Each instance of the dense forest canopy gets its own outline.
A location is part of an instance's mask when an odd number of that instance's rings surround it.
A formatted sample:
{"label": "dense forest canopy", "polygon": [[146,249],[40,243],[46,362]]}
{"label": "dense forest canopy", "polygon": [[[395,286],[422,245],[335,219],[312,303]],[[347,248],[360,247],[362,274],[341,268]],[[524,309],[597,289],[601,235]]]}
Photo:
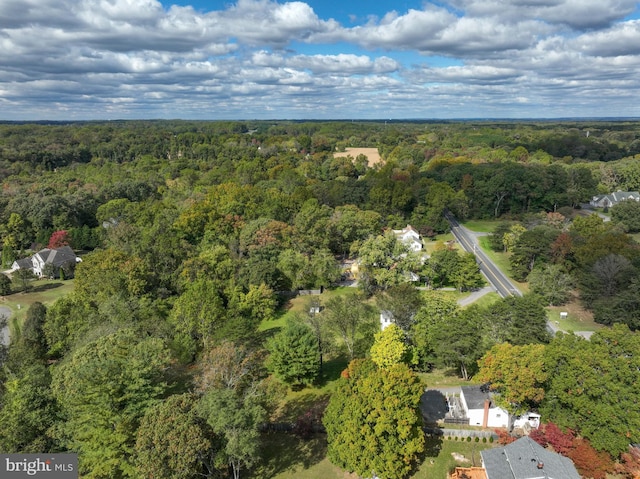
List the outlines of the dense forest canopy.
{"label": "dense forest canopy", "polygon": [[[563,304],[575,292],[600,323],[627,327],[614,331],[622,337],[640,328],[639,284],[640,250],[632,235],[640,230],[640,210],[632,204],[611,208],[611,221],[578,213],[595,194],[640,190],[640,123],[628,121],[540,122],[273,122],[118,121],[38,124],[0,123],[0,232],[3,268],[43,247],[71,246],[84,260],[60,276],[75,277],[73,291],[48,307],[36,306],[16,331],[3,362],[0,404],[0,450],[27,452],[69,450],[82,451],[81,468],[86,477],[134,477],[153,473],[158,432],[175,421],[176,447],[186,455],[199,451],[191,476],[239,475],[257,462],[260,429],[284,387],[301,388],[321,377],[324,357],[386,357],[393,347],[376,345],[376,308],[395,314],[401,352],[414,371],[443,366],[455,368],[466,380],[478,371],[478,361],[493,347],[504,342],[523,349],[534,343],[533,362],[542,344],[562,359],[568,340],[553,340],[547,331],[544,304]],[[461,219],[501,219],[489,240],[493,249],[508,252],[512,277],[529,283],[534,294],[463,309],[432,291],[422,294],[406,283],[411,274],[431,287],[451,286],[462,292],[484,284],[474,257],[446,247],[435,251],[426,261],[403,246],[389,230],[412,225],[425,239],[447,231],[446,209]],[[291,290],[332,286],[345,274],[339,262],[359,258],[360,291],[349,298],[337,296],[322,305],[323,322],[307,313],[270,336],[260,326],[271,321]],[[374,365],[366,365],[362,385],[344,378],[340,383],[345,402],[360,403],[351,393],[371,380],[387,381]],[[0,283],[4,294],[26,289],[32,278],[19,276]],[[555,419],[564,426],[573,427],[575,403],[567,399]],[[557,392],[575,379],[563,368],[567,381],[546,385]],[[382,161],[372,163],[361,151],[377,151]],[[415,379],[403,363],[397,377]],[[637,372],[630,370],[624,384],[634,384]],[[607,452],[619,454],[625,445],[620,441]],[[640,421],[624,423],[629,430],[640,430]],[[337,406],[332,425],[342,424]],[[606,343],[597,352],[613,355]],[[23,425],[14,424],[19,415],[27,417]],[[583,433],[596,434],[593,423]],[[345,468],[351,459],[340,456]]]}

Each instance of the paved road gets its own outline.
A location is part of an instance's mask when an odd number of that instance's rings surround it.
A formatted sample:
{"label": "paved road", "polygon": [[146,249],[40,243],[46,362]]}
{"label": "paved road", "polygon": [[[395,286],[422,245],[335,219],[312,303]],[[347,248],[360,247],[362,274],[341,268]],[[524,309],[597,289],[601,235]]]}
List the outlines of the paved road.
{"label": "paved road", "polygon": [[4,306],[0,306],[0,317],[4,316],[7,320],[7,325],[0,332],[0,344],[9,345],[9,333],[8,322],[11,315],[11,310]]}
{"label": "paved road", "polygon": [[458,223],[455,217],[448,212],[445,215],[450,224],[453,235],[466,251],[473,253],[476,257],[479,263],[479,267],[481,271],[502,298],[510,296],[522,296],[522,294],[517,288],[490,259],[482,250],[478,244],[475,235]]}

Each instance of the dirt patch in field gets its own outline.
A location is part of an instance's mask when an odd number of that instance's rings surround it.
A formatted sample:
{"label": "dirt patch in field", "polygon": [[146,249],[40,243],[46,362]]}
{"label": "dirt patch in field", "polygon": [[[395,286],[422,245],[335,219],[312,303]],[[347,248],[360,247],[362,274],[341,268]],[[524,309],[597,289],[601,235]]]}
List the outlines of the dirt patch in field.
{"label": "dirt patch in field", "polygon": [[366,156],[368,161],[368,166],[371,167],[379,163],[383,163],[377,148],[346,148],[344,152],[340,152],[334,153],[334,158],[344,157],[351,156],[355,159],[358,155],[362,154]]}

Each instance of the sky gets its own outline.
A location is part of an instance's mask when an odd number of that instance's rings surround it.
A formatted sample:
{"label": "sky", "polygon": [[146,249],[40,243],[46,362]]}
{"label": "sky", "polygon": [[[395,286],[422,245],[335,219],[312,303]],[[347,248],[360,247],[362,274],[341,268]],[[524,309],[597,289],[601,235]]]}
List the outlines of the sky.
{"label": "sky", "polygon": [[294,119],[406,119],[640,117],[640,4],[633,0],[337,0],[278,1],[270,0],[0,0],[0,120],[204,119],[209,120]]}

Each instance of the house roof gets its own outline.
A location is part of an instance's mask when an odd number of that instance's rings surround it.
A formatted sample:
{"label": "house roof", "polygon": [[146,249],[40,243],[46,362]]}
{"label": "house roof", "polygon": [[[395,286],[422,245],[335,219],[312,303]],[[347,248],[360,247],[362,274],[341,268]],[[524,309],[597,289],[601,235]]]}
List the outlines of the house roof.
{"label": "house roof", "polygon": [[504,447],[480,451],[488,479],[577,479],[581,478],[570,459],[548,450],[539,445],[529,437],[525,436]]}
{"label": "house roof", "polygon": [[593,197],[593,202],[597,203],[603,201],[604,199],[608,199],[610,203],[615,204],[621,201],[629,200],[629,199],[638,201],[640,198],[640,192],[636,191],[629,191],[625,192],[621,191],[619,191],[609,194],[597,195]]}
{"label": "house roof", "polygon": [[14,265],[16,265],[18,270],[19,269],[29,269],[33,267],[32,261],[30,257],[26,258],[24,258],[14,261]]}
{"label": "house roof", "polygon": [[491,396],[489,390],[487,386],[473,385],[475,386],[462,386],[461,389],[465,399],[468,409],[484,409],[485,400],[491,401]]}
{"label": "house roof", "polygon": [[70,261],[75,262],[76,256],[70,246],[64,246],[59,248],[54,249],[50,249],[46,248],[36,253],[43,263],[47,264],[51,264],[55,266],[61,266],[66,263]]}

